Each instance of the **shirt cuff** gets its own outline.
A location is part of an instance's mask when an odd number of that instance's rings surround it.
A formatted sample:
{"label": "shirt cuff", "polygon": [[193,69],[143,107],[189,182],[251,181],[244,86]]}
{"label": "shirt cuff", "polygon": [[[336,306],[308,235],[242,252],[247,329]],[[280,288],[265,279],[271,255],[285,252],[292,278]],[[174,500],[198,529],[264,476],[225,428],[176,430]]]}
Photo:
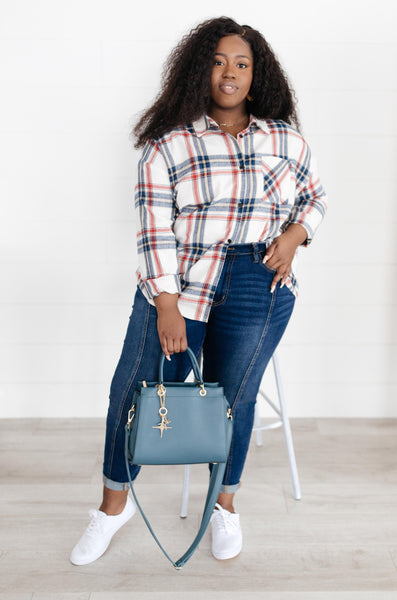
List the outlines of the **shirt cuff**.
{"label": "shirt cuff", "polygon": [[287,222],[281,225],[280,229],[282,233],[284,233],[290,224],[298,224],[300,225],[306,230],[307,236],[306,240],[300,245],[304,246],[308,246],[312,241],[314,233],[314,231],[308,224],[304,222],[300,222],[299,219],[295,219]]}
{"label": "shirt cuff", "polygon": [[142,280],[141,283],[145,288],[147,292],[147,296],[151,299],[157,296],[163,292],[166,292],[170,294],[181,293],[181,288],[179,276],[171,274],[151,279]]}
{"label": "shirt cuff", "polygon": [[297,221],[292,221],[291,224],[295,223],[301,225],[306,231],[307,235],[306,240],[300,245],[305,246],[309,246],[312,241],[314,235],[314,231],[307,222],[299,222],[299,220],[295,220]]}

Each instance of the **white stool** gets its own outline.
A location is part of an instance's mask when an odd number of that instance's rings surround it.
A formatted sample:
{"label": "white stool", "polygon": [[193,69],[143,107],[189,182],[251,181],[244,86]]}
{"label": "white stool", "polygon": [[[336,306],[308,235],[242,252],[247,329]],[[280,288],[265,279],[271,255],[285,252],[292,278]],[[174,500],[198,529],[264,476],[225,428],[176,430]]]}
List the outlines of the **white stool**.
{"label": "white stool", "polygon": [[[255,412],[253,432],[255,435],[257,446],[263,446],[261,432],[265,430],[277,428],[283,426],[293,486],[294,497],[297,501],[301,499],[301,492],[294,450],[292,437],[289,420],[287,415],[278,360],[276,352],[272,356],[273,370],[276,384],[279,404],[278,406],[260,389],[258,395],[263,397],[280,418],[275,422],[261,426],[261,421],[259,414],[258,403],[255,407]],[[191,465],[185,465],[184,478],[180,516],[181,518],[185,518],[187,514]]]}

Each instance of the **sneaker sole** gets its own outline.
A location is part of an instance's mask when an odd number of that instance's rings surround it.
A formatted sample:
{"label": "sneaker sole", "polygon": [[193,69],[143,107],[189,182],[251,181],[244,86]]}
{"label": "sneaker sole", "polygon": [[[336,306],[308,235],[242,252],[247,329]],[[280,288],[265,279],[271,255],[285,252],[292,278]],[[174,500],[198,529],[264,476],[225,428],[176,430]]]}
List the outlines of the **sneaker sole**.
{"label": "sneaker sole", "polygon": [[212,550],[213,557],[219,560],[225,560],[229,559],[234,558],[239,555],[242,549],[242,545],[241,545],[238,550],[231,553],[214,553]]}

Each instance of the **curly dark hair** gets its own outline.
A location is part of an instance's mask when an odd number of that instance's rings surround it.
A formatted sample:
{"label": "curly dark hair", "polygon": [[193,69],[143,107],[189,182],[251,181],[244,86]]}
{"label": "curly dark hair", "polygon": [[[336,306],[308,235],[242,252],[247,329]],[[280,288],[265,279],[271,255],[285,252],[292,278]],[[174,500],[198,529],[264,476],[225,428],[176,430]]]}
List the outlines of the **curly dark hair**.
{"label": "curly dark hair", "polygon": [[148,140],[157,138],[179,126],[185,126],[198,118],[208,111],[210,102],[210,83],[215,51],[220,39],[228,35],[240,35],[249,43],[254,58],[253,79],[249,94],[252,98],[246,111],[261,119],[280,119],[300,129],[300,123],[297,115],[295,94],[289,83],[288,79],[273,51],[261,33],[247,25],[240,25],[230,18],[220,17],[205,21],[185,35],[169,56],[164,66],[161,80],[162,88],[153,105],[144,112],[132,132],[136,137],[135,148],[142,147]]}

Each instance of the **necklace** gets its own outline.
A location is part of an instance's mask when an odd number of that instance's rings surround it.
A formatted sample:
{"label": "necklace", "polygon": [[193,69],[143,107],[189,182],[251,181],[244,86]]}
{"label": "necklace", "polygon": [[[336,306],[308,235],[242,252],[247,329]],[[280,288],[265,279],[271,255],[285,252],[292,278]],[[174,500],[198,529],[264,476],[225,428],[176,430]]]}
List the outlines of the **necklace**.
{"label": "necklace", "polygon": [[245,121],[248,117],[247,116],[234,123],[218,123],[219,126],[225,126],[229,127],[236,126]]}

